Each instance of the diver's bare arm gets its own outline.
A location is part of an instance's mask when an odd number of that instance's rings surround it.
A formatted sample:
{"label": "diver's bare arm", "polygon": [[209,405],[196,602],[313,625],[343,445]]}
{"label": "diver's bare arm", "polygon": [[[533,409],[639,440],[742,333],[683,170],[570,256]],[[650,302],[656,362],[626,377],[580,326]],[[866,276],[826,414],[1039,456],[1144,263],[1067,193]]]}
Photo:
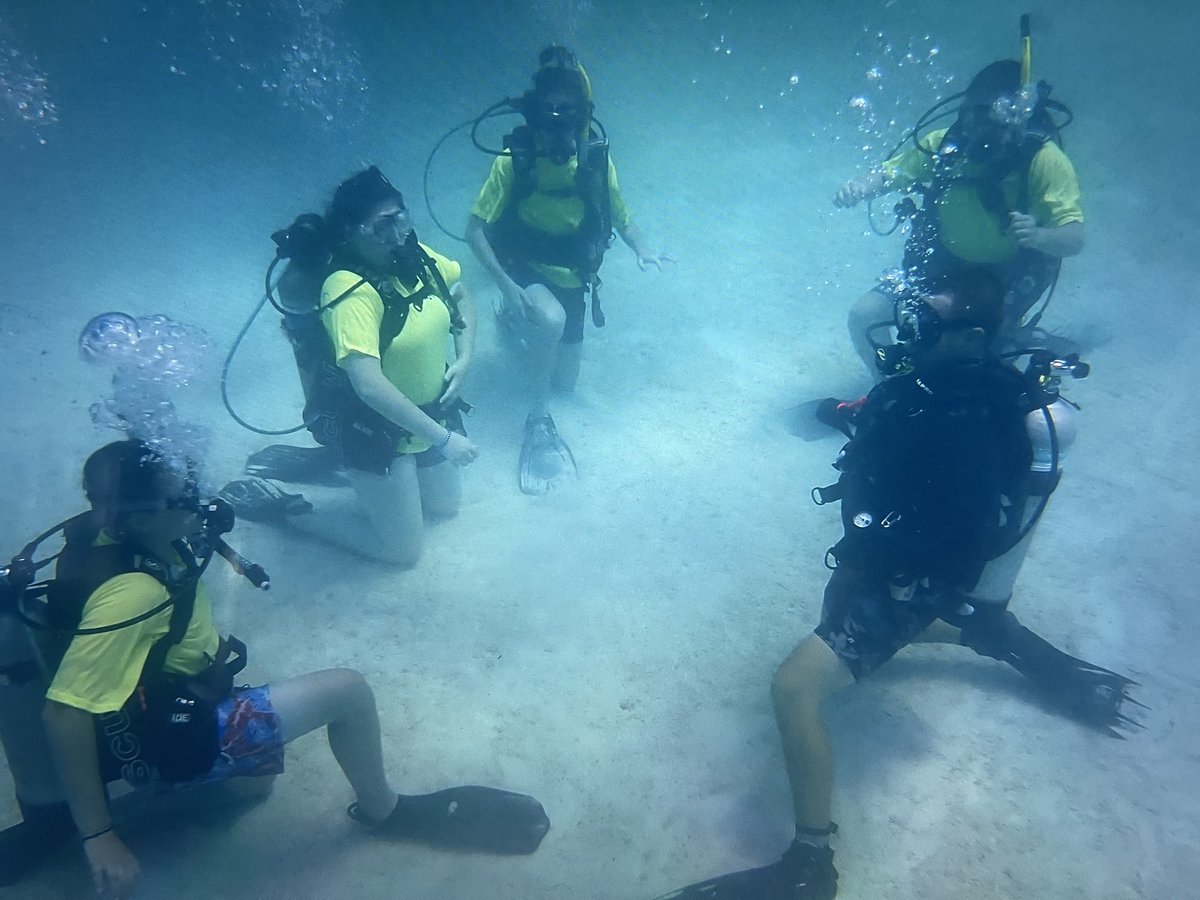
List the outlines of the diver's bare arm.
{"label": "diver's bare arm", "polygon": [[433,444],[439,443],[445,435],[446,429],[426,414],[390,382],[383,373],[380,362],[377,358],[353,351],[341,363],[356,393],[365,404],[393,423]]}
{"label": "diver's bare arm", "polygon": [[473,300],[461,281],[450,289],[463,324],[462,330],[454,335],[455,359],[447,368],[443,378],[444,388],[438,401],[444,405],[460,398],[465,378],[470,366],[474,345],[476,318]]}
{"label": "diver's bare arm", "polygon": [[652,265],[661,271],[664,263],[675,262],[673,257],[665,253],[656,253],[647,246],[642,232],[633,221],[629,221],[623,226],[616,228],[624,243],[635,253],[640,268],[644,270]]}
{"label": "diver's bare arm", "polygon": [[464,324],[463,330],[454,336],[455,356],[457,361],[467,365],[473,355],[476,331],[476,312],[473,298],[463,284],[460,282],[455,284],[451,291],[457,301],[458,309]]}
{"label": "diver's bare arm", "polygon": [[1058,226],[1045,227],[1037,225],[1033,216],[1013,211],[1010,215],[1010,230],[1020,247],[1036,250],[1049,256],[1060,258],[1076,255],[1084,248],[1084,230],[1082,222],[1071,222]]}
{"label": "diver's bare arm", "polygon": [[92,713],[51,700],[47,700],[43,713],[43,721],[52,755],[76,825],[80,832],[97,895],[123,897],[132,893],[140,877],[140,868],[136,859],[113,829],[100,773]]}
{"label": "diver's bare arm", "polygon": [[1073,256],[1081,252],[1085,244],[1085,237],[1084,224],[1080,222],[1070,222],[1057,227],[1042,229],[1040,250],[1051,256],[1062,258]]}
{"label": "diver's bare arm", "polygon": [[874,198],[889,192],[893,185],[892,180],[882,169],[875,169],[864,175],[850,180],[841,187],[834,198],[834,205],[842,208],[850,208],[865,200]]}
{"label": "diver's bare arm", "polygon": [[625,244],[639,257],[651,255],[650,251],[645,246],[644,236],[639,227],[632,221],[630,221],[622,227],[618,227],[617,231]]}
{"label": "diver's bare arm", "polygon": [[476,257],[504,294],[521,290],[503,268],[486,234],[485,222],[478,216],[472,214],[467,225],[466,234],[467,241]]}
{"label": "diver's bare arm", "polygon": [[59,778],[65,790],[74,821],[81,834],[85,836],[100,832],[112,825],[100,773],[92,714],[48,699],[43,712],[43,722]]}

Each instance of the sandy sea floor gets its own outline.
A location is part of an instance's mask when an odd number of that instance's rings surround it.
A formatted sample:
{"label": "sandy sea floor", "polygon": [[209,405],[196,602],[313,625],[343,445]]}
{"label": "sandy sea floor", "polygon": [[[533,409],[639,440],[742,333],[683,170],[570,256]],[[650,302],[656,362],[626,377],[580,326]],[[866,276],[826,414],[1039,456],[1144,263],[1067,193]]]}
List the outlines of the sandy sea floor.
{"label": "sandy sea floor", "polygon": [[[214,370],[258,294],[274,231],[365,160],[379,163],[410,196],[422,240],[460,259],[481,313],[468,428],[481,447],[458,518],[431,528],[424,558],[409,572],[362,561],[284,529],[240,523],[230,542],[271,571],[274,588],[264,596],[216,565],[210,578],[218,625],[251,645],[251,682],[339,664],[362,669],[377,692],[389,772],[406,792],[478,782],[534,793],[554,824],[537,855],[516,859],[450,855],[366,838],[342,812],[351,798],[321,735],[297,740],[269,801],[235,811],[149,812],[122,805],[123,833],[143,864],[145,897],[648,898],[705,876],[774,860],[791,837],[790,804],[767,691],[774,668],[815,623],[826,574],[821,557],[840,532],[837,511],[812,506],[809,488],[831,481],[837,436],[806,444],[786,432],[784,411],[805,399],[867,388],[843,325],[847,306],[900,251],[899,240],[868,237],[862,212],[836,212],[829,199],[839,183],[875,159],[844,112],[873,60],[862,53],[864,28],[939,42],[939,71],[961,73],[1014,51],[1018,7],[889,2],[803,16],[782,4],[670,3],[646,12],[611,3],[541,5],[508,19],[455,3],[404,33],[407,53],[365,65],[367,111],[341,130],[268,105],[247,120],[221,82],[176,88],[127,23],[113,31],[145,57],[122,76],[98,11],[50,50],[51,23],[12,17],[62,86],[60,121],[44,146],[9,135],[0,240],[7,276],[0,302],[7,431],[0,446],[8,477],[0,529],[5,554],[81,505],[76,472],[87,452],[116,435],[92,427],[86,409],[106,392],[106,374],[78,360],[74,338],[87,318],[109,309],[165,314],[206,329],[215,345],[212,369],[179,396],[180,410],[210,432],[206,477],[215,490],[264,440],[237,428],[220,409]],[[1173,79],[1200,14],[1174,3],[1157,23],[1116,18],[1117,4],[1063,3],[1051,10],[1037,60],[1079,117],[1067,138],[1085,193],[1089,247],[1068,265],[1045,324],[1082,340],[1093,376],[1070,387],[1080,433],[1018,584],[1013,608],[1026,624],[1068,651],[1136,678],[1146,728],[1119,742],[1054,714],[1013,671],[960,648],[913,648],[829,705],[828,719],[839,761],[835,813],[842,898],[1183,898],[1196,893],[1200,707],[1193,521],[1200,471],[1195,393],[1197,200],[1188,175],[1198,130],[1189,84]],[[668,273],[641,273],[622,245],[604,267],[607,329],[588,329],[580,390],[552,407],[582,469],[579,482],[539,499],[519,494],[514,478],[523,414],[520,368],[495,335],[491,289],[467,250],[438,234],[419,206],[421,166],[438,133],[523,87],[535,48],[573,23],[632,209],[651,241],[680,259]],[[286,345],[264,313],[232,370],[232,396],[242,413],[279,426],[299,416],[299,389]],[[442,216],[457,229],[488,162],[460,141],[433,168]],[[38,900],[87,894],[83,857],[71,848],[13,892]],[[373,44],[361,21],[349,37],[368,50],[399,39],[401,26],[386,16]],[[5,775],[0,775],[0,823],[17,819]],[[918,92],[897,113],[911,121],[933,98]],[[419,56],[413,48],[437,39],[442,52]]]}

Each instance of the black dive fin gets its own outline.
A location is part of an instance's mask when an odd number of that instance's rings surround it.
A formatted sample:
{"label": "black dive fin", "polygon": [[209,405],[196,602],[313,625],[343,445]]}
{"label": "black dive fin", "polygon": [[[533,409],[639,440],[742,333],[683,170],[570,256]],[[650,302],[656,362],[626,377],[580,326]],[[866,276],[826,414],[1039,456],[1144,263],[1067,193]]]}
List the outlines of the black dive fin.
{"label": "black dive fin", "polygon": [[217,495],[230,504],[237,516],[248,521],[265,521],[280,520],[288,515],[310,512],[313,507],[301,494],[293,494],[285,492],[273,483],[262,478],[252,477],[229,482]]}
{"label": "black dive fin", "polygon": [[789,433],[807,442],[811,442],[831,436],[831,429],[847,437],[852,437],[851,427],[854,415],[854,405],[842,402],[832,396],[809,401],[790,408],[785,414],[785,424]]}
{"label": "black dive fin", "polygon": [[1031,680],[1052,704],[1076,718],[1099,728],[1112,736],[1123,738],[1117,727],[1143,727],[1122,713],[1122,706],[1127,703],[1147,708],[1130,695],[1129,690],[1138,684],[1132,679],[1063,652],[1018,622],[1011,613],[1005,611],[1003,621],[986,630],[963,627],[963,643],[980,653],[1007,663]]}
{"label": "black dive fin", "polygon": [[696,883],[660,896],[654,900],[797,900],[831,900],[836,896],[838,874],[832,863],[833,852],[828,848],[802,848],[801,852],[811,857],[798,867],[794,862],[789,864],[788,856],[797,852],[790,849],[783,859],[767,866],[734,872]]}
{"label": "black dive fin", "polygon": [[532,414],[526,420],[525,434],[519,460],[519,485],[522,492],[529,495],[538,495],[547,493],[555,483],[565,478],[578,476],[578,469],[572,452],[565,442],[559,437],[553,419],[547,414],[539,417]]}
{"label": "black dive fin", "polygon": [[365,821],[356,803],[349,807],[348,814],[357,821],[363,822],[381,836],[427,844],[441,849],[514,855],[532,854],[536,850],[550,827],[550,822],[541,803],[531,796],[483,786],[457,786],[426,795],[399,797],[396,807],[386,820],[375,825]]}
{"label": "black dive fin", "polygon": [[1128,691],[1136,682],[1115,672],[1069,655],[1050,644],[1022,625],[1016,644],[1005,660],[1039,687],[1051,702],[1072,716],[1097,727],[1114,737],[1124,737],[1115,727],[1120,726],[1142,727],[1138,723],[1121,713],[1122,705],[1132,699]]}
{"label": "black dive fin", "polygon": [[58,850],[76,838],[77,832],[68,806],[65,802],[43,805],[26,804],[19,801],[24,820],[0,831],[0,886],[10,886]]}
{"label": "black dive fin", "polygon": [[307,447],[275,444],[266,447],[250,455],[247,459],[244,470],[247,475],[295,483],[323,483],[333,479],[337,470],[337,456],[332,448],[323,446]]}

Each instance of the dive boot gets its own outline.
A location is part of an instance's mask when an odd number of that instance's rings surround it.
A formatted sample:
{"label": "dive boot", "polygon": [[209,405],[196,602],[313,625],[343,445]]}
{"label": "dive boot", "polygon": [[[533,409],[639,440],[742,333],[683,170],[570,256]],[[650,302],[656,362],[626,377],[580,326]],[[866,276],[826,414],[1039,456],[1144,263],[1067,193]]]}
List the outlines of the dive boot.
{"label": "dive boot", "polygon": [[578,470],[571,450],[559,436],[552,418],[548,413],[540,416],[533,414],[528,416],[525,426],[525,433],[519,461],[519,485],[522,492],[529,495],[538,495],[547,493],[554,483],[568,476],[578,477]]}

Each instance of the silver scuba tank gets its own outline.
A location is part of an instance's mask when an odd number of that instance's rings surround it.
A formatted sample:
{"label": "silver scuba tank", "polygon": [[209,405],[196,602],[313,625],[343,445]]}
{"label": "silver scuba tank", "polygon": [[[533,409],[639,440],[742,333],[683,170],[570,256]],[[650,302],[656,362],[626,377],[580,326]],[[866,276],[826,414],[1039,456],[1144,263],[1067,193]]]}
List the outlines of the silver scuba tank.
{"label": "silver scuba tank", "polygon": [[43,805],[61,802],[65,796],[57,775],[42,720],[48,677],[40,655],[28,628],[12,610],[0,611],[0,739],[12,777],[16,795],[23,803]]}
{"label": "silver scuba tank", "polygon": [[1011,598],[1014,585],[1029,548],[1030,543],[1039,523],[1035,522],[1029,527],[1030,519],[1040,514],[1045,502],[1056,486],[1065,457],[1076,436],[1073,407],[1060,398],[1056,398],[1053,402],[1026,415],[1025,426],[1033,448],[1033,458],[1030,469],[1031,490],[1027,492],[1021,509],[1009,511],[1020,516],[1020,530],[1028,529],[1020,541],[1002,555],[988,562],[977,584],[969,593],[970,601],[979,605],[1006,605]]}

